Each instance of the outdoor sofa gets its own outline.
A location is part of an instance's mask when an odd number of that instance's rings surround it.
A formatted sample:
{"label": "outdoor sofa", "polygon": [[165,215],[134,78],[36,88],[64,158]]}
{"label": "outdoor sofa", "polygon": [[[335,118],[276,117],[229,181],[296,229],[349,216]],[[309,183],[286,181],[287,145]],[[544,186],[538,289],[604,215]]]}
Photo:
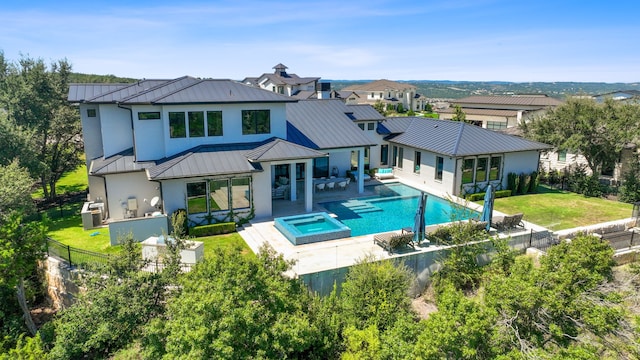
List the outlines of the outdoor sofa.
{"label": "outdoor sofa", "polygon": [[391,168],[380,168],[374,173],[375,178],[380,179],[378,180],[394,178],[393,169]]}

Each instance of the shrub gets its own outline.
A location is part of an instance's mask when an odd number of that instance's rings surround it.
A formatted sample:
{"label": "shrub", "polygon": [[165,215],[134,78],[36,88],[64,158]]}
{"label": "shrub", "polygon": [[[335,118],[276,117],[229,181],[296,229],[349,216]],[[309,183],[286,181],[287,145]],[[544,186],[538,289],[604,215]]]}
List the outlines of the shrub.
{"label": "shrub", "polygon": [[620,188],[620,201],[628,203],[633,203],[640,200],[640,162],[636,159],[635,159],[629,163],[628,170],[624,174],[622,180],[622,185]]}
{"label": "shrub", "polygon": [[517,191],[517,194],[520,195],[526,194],[528,190],[530,180],[529,176],[523,173],[522,172],[519,176]]}
{"label": "shrub", "polygon": [[[468,194],[465,198],[466,200],[471,201],[478,201],[483,200],[486,194],[486,192],[481,192],[483,193]],[[506,189],[508,190],[503,190],[495,191],[495,198],[499,198],[508,197],[512,194],[511,190]]]}
{"label": "shrub", "polygon": [[[189,230],[187,218],[187,213],[186,209],[182,208],[175,210],[171,218],[181,219],[185,219],[182,223],[182,233],[183,235],[187,235],[189,234]],[[172,231],[176,232],[173,228]]]}
{"label": "shrub", "polygon": [[530,181],[528,191],[529,193],[533,193],[537,192],[537,188],[539,184],[539,176],[538,172],[535,171],[530,174]]}
{"label": "shrub", "polygon": [[483,199],[486,193],[473,193],[475,194],[470,194],[466,196],[466,199],[470,201],[479,201]]}
{"label": "shrub", "polygon": [[197,237],[225,234],[230,233],[236,231],[236,226],[235,222],[225,222],[223,223],[219,223],[207,225],[198,226],[190,228],[189,234],[192,236]]}
{"label": "shrub", "polygon": [[517,174],[515,173],[508,173],[507,178],[507,189],[511,190],[512,194],[517,194],[517,192],[519,184],[519,178]]}
{"label": "shrub", "polygon": [[499,198],[508,197],[512,195],[512,191],[508,189],[504,190],[500,190],[495,192],[495,198]]}

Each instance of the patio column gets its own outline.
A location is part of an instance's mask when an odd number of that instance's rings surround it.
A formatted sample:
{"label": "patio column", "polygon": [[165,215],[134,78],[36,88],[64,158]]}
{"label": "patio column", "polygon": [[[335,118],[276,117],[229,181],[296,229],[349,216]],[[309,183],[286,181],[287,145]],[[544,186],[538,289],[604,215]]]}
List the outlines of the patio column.
{"label": "patio column", "polygon": [[289,180],[290,186],[290,200],[293,202],[297,200],[297,193],[296,186],[297,188],[296,179],[296,163],[294,162],[289,164],[289,176],[290,182]]}
{"label": "patio column", "polygon": [[304,190],[305,196],[305,212],[311,212],[313,207],[313,159],[307,159],[305,162],[305,169],[304,184],[305,192]]}
{"label": "patio column", "polygon": [[358,162],[357,169],[358,175],[357,179],[358,185],[358,193],[363,193],[364,191],[364,150],[363,148],[358,150]]}

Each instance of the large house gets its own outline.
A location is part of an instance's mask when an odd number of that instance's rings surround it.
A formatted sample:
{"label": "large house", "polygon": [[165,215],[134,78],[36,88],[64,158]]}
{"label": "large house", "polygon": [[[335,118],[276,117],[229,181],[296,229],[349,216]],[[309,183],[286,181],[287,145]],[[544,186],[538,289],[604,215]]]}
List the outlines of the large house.
{"label": "large house", "polygon": [[273,67],[274,73],[265,73],[258,77],[247,77],[241,81],[242,83],[281,94],[293,97],[301,100],[318,98],[321,99],[327,99],[330,95],[330,83],[327,82],[319,83],[319,77],[301,77],[296,74],[287,72],[288,67],[280,63]]}
{"label": "large house", "polygon": [[407,83],[402,83],[385,79],[381,79],[363,84],[345,87],[342,91],[354,92],[359,98],[354,99],[357,103],[373,105],[377,102],[381,102],[387,107],[397,108],[400,103],[405,110],[424,111],[427,103],[427,98],[417,93],[417,87]]}
{"label": "large house", "polygon": [[518,126],[522,122],[526,121],[533,117],[542,115],[550,108],[554,108],[563,103],[554,98],[541,94],[533,95],[491,96],[472,96],[455,100],[451,102],[451,107],[437,110],[441,119],[452,119],[455,114],[455,106],[459,106],[465,114],[466,121],[482,127],[493,130],[499,130]]}
{"label": "large house", "polygon": [[159,213],[169,215],[179,209],[185,209],[192,224],[271,217],[277,200],[302,201],[306,212],[312,211],[314,194],[313,179],[332,176],[345,177],[349,170],[357,180],[354,185],[359,193],[364,192],[364,171],[368,168],[392,167],[397,178],[420,183],[453,195],[479,191],[489,183],[504,188],[508,172],[531,172],[538,168],[539,152],[548,149],[546,145],[498,133],[460,122],[410,117],[385,119],[369,105],[348,105],[338,99],[302,100],[229,80],[199,79],[187,76],[171,80],[144,80],[131,84],[71,84],[68,101],[78,105],[81,115],[89,182],[90,198],[103,204],[106,217],[116,222],[153,218]]}

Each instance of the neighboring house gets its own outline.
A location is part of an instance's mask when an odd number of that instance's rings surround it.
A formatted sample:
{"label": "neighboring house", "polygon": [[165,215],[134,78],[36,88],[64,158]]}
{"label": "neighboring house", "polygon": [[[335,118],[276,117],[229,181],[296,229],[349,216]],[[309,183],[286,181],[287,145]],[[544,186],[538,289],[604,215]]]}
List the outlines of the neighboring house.
{"label": "neighboring house", "polygon": [[340,91],[332,90],[330,93],[330,98],[335,99],[340,99],[348,105],[353,105],[358,104],[358,101],[360,97],[356,92],[352,91]]}
{"label": "neighboring house", "polygon": [[486,96],[472,96],[451,101],[451,107],[437,110],[441,119],[452,119],[455,114],[455,105],[460,106],[465,115],[466,121],[478,126],[492,130],[499,130],[518,126],[518,124],[531,118],[537,116],[542,116],[550,108],[554,108],[563,103],[556,99],[541,94],[541,95]]}
{"label": "neighboring house", "polygon": [[367,104],[372,105],[379,101],[383,103],[388,107],[397,108],[397,104],[402,104],[404,110],[423,111],[427,103],[427,98],[416,93],[417,87],[411,84],[382,79],[359,85],[351,85],[341,90],[346,91],[355,92],[359,97],[357,101],[360,104]]}
{"label": "neighboring house", "polygon": [[538,170],[541,152],[549,150],[551,146],[514,136],[506,135],[461,122],[413,117],[389,118],[379,124],[378,132],[390,146],[389,161],[397,177],[424,184],[440,191],[455,195],[462,195],[483,191],[490,182],[499,190],[507,187],[507,173],[530,173]]}
{"label": "neighboring house", "polygon": [[601,103],[605,101],[605,99],[610,98],[617,101],[621,101],[633,103],[637,103],[640,102],[640,90],[627,90],[623,91],[618,91],[591,96],[594,100]]}
{"label": "neighboring house", "polygon": [[281,94],[303,100],[316,98],[319,99],[329,99],[330,83],[325,82],[319,83],[319,77],[299,77],[298,75],[287,72],[288,67],[280,63],[273,67],[274,73],[265,73],[258,77],[248,77],[242,80],[242,83]]}
{"label": "neighboring house", "polygon": [[[358,152],[359,174],[364,171],[364,148],[377,145],[364,134],[347,114],[350,110],[339,100],[298,101],[290,97],[228,80],[201,79],[183,77],[173,80],[143,80],[133,84],[71,84],[67,100],[80,106],[91,199],[104,201],[107,218],[114,220],[143,218],[161,209],[167,216],[179,209],[186,209],[190,220],[196,223],[205,223],[211,219],[239,220],[243,218],[271,216],[276,195],[275,186],[287,182],[285,199],[295,201],[298,193],[297,188],[302,187],[306,212],[312,209],[312,175],[323,173],[335,165],[342,174],[350,169],[351,151]],[[364,191],[361,175],[358,190]],[[152,204],[155,198],[162,199],[158,204]]]}

